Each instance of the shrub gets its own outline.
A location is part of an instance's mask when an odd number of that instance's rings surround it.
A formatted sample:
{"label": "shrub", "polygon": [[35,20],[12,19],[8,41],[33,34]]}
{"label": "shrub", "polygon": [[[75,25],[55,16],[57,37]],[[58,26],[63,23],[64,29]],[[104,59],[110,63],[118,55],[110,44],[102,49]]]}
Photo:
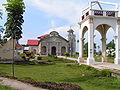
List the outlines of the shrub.
{"label": "shrub", "polygon": [[64,54],[67,58],[69,55],[69,53],[68,52],[64,52]]}
{"label": "shrub", "polygon": [[40,87],[51,90],[82,90],[82,88],[78,85],[70,84],[66,83],[62,83],[50,82],[39,82],[32,80],[31,81],[27,80],[19,80],[25,83],[28,83],[37,87]]}
{"label": "shrub", "polygon": [[29,57],[31,54],[32,53],[28,51],[24,53],[27,54],[25,55]]}
{"label": "shrub", "polygon": [[38,55],[37,60],[42,60],[42,58],[43,57],[39,56]]}
{"label": "shrub", "polygon": [[46,65],[47,63],[48,62],[44,61],[40,60],[42,61],[37,62],[42,65]]}
{"label": "shrub", "polygon": [[40,63],[36,60],[31,61],[35,64],[39,64]]}
{"label": "shrub", "polygon": [[85,69],[88,70],[92,69],[94,67],[92,67],[88,65],[82,65],[84,64],[80,65],[80,67]]}
{"label": "shrub", "polygon": [[59,58],[55,55],[52,55],[48,54],[48,56],[54,58]]}
{"label": "shrub", "polygon": [[21,56],[20,57],[24,59],[26,59],[26,55],[23,53],[19,55]]}
{"label": "shrub", "polygon": [[32,59],[34,59],[36,57],[33,55],[28,56]]}
{"label": "shrub", "polygon": [[53,60],[47,60],[47,62],[53,62]]}
{"label": "shrub", "polygon": [[31,61],[26,61],[28,60],[24,61],[15,61],[15,64],[20,65],[35,65],[35,63]]}
{"label": "shrub", "polygon": [[112,73],[109,71],[111,70],[105,69],[100,71],[100,75],[104,77],[111,77]]}

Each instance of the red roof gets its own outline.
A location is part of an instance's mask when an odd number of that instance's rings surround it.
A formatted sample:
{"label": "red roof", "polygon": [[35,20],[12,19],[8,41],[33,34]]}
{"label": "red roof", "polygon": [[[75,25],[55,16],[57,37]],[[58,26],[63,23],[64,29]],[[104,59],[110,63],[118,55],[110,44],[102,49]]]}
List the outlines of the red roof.
{"label": "red roof", "polygon": [[38,39],[42,39],[49,36],[49,34],[48,34],[38,37]]}
{"label": "red roof", "polygon": [[28,40],[27,45],[32,46],[37,46],[39,44],[39,40]]}

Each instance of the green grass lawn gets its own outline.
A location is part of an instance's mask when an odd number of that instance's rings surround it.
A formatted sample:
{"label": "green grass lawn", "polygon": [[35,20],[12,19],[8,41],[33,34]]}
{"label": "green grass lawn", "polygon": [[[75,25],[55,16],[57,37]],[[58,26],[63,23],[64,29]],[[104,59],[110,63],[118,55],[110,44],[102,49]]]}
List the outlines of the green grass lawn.
{"label": "green grass lawn", "polygon": [[41,56],[42,58],[42,60],[47,61],[49,60],[55,63],[75,63],[75,61],[66,59],[60,58],[51,57],[47,56]]}
{"label": "green grass lawn", "polygon": [[[114,63],[114,59],[116,58],[113,57],[107,57],[107,62],[110,63]],[[95,56],[95,61],[101,62],[102,60],[102,56]],[[78,55],[72,55],[74,56],[70,56],[73,58],[78,58]],[[87,57],[85,55],[84,58],[83,56],[84,60],[87,60]]]}
{"label": "green grass lawn", "polygon": [[[81,67],[77,65],[67,65],[61,64],[57,64],[55,65],[15,65],[15,76],[18,77],[30,77],[35,80],[40,81],[46,81],[63,82],[70,83],[79,85],[85,90],[120,90],[120,78],[106,77],[95,77],[95,75],[97,72],[93,70],[86,70],[86,69]],[[0,72],[5,72],[9,75],[11,75],[11,65],[9,64],[0,64]]]}
{"label": "green grass lawn", "polygon": [[0,90],[18,90],[16,89],[15,89],[5,86],[0,85]]}

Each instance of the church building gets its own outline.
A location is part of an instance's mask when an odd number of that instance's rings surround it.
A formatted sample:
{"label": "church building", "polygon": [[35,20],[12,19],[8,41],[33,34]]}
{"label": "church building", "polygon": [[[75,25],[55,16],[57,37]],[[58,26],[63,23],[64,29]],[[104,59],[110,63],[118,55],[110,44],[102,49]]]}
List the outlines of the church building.
{"label": "church building", "polygon": [[39,40],[28,40],[27,45],[29,46],[29,50],[37,54],[42,55],[50,55],[48,54],[52,55],[63,56],[64,54],[64,52],[69,52],[70,55],[74,55],[76,51],[76,41],[75,36],[73,32],[75,32],[71,29],[69,30],[68,31],[67,39],[66,39],[59,35],[59,33],[55,31],[53,31],[48,34],[38,37]]}

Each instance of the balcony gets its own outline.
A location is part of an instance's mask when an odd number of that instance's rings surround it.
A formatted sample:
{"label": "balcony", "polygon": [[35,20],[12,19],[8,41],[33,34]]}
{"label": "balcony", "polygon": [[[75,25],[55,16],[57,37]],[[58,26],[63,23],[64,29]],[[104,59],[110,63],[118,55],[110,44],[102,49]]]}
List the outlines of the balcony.
{"label": "balcony", "polygon": [[90,16],[95,16],[108,17],[118,17],[118,11],[114,11],[100,10],[93,10],[93,9],[88,11],[82,15],[82,20],[84,20],[87,16],[92,15]]}

